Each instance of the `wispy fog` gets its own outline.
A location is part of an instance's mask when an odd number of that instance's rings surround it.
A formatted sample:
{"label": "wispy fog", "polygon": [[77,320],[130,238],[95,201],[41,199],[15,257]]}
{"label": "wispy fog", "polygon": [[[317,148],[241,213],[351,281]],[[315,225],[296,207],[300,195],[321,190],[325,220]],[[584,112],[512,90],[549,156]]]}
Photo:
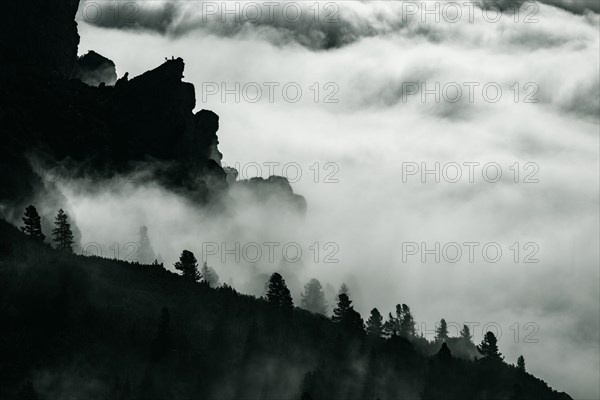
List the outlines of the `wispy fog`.
{"label": "wispy fog", "polygon": [[[345,281],[362,316],[375,306],[386,315],[399,302],[410,304],[420,325],[431,331],[441,318],[458,323],[478,322],[474,340],[481,341],[483,325],[494,322],[502,329],[499,345],[509,363],[524,355],[530,372],[576,398],[598,398],[599,356],[599,119],[599,18],[573,2],[552,0],[569,10],[540,4],[533,24],[516,23],[510,15],[493,24],[478,15],[473,23],[463,19],[457,24],[412,19],[395,26],[394,6],[381,2],[358,2],[340,10],[345,22],[353,20],[352,26],[371,26],[374,20],[382,27],[328,50],[296,41],[274,41],[250,26],[227,35],[205,29],[189,29],[178,35],[162,35],[170,29],[112,30],[80,22],[80,54],[92,49],[115,61],[119,77],[128,71],[132,77],[160,64],[167,57],[181,57],[186,61],[185,80],[196,85],[197,108],[211,109],[220,116],[219,141],[224,163],[250,176],[275,174],[289,176],[295,192],[306,197],[308,206],[304,218],[273,205],[250,202],[241,187],[230,193],[229,208],[219,214],[203,209],[157,187],[114,183],[101,197],[74,189],[73,181],[60,183],[73,208],[83,243],[99,242],[106,256],[115,256],[110,244],[136,242],[139,227],[146,224],[152,244],[170,269],[183,248],[194,251],[200,260],[204,243],[224,243],[232,250],[236,244],[278,242],[273,263],[264,244],[262,258],[253,264],[254,251],[236,262],[230,253],[222,263],[223,248],[207,259],[223,281],[246,293],[261,294],[267,273],[283,271],[297,302],[302,285],[313,276],[330,285],[329,296]],[[430,89],[450,83],[479,83],[470,102],[467,89],[457,103],[411,93],[410,83],[424,83]],[[424,243],[431,249],[452,242],[460,244],[464,254],[458,262],[434,261],[435,256],[407,255],[407,243]],[[433,175],[406,175],[413,166],[434,168],[437,161],[441,168],[453,162],[463,166],[460,182],[449,183],[450,168],[437,184]],[[252,82],[265,89],[257,102],[249,101],[251,89],[236,102],[234,93],[221,98],[221,83],[234,90],[236,82],[242,87]],[[502,168],[502,179],[492,184],[482,177],[482,166],[494,162]],[[296,242],[303,250],[300,262],[287,262],[281,253],[284,245]],[[294,82],[304,93],[296,104],[285,99],[280,88]],[[487,243],[496,243],[503,253],[497,262],[486,261],[480,250]],[[481,88],[492,82],[503,90],[497,102],[486,101]],[[465,242],[478,242],[473,262],[469,262]],[[467,162],[478,162],[472,184],[469,180]],[[270,103],[266,82],[279,83]],[[598,2],[590,2],[590,8],[598,11]],[[287,258],[295,259],[293,248]],[[315,103],[315,82],[319,92]]]}

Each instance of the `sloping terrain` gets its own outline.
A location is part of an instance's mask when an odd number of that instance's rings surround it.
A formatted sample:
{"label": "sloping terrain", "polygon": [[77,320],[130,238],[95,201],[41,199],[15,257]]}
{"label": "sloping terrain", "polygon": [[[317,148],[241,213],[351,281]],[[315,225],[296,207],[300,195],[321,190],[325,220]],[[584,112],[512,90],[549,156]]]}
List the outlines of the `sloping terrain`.
{"label": "sloping terrain", "polygon": [[265,300],[239,294],[231,287],[212,289],[202,284],[192,284],[159,266],[142,265],[113,260],[64,254],[45,245],[33,242],[12,226],[2,221],[0,225],[0,319],[3,325],[0,346],[0,399],[12,399],[33,389],[44,399],[301,399],[569,399],[569,395],[556,393],[542,381],[505,363],[465,360],[441,354],[429,357],[420,353],[410,341],[397,336],[386,339],[368,337],[364,332],[348,330],[326,318],[298,309],[287,311],[268,304]]}

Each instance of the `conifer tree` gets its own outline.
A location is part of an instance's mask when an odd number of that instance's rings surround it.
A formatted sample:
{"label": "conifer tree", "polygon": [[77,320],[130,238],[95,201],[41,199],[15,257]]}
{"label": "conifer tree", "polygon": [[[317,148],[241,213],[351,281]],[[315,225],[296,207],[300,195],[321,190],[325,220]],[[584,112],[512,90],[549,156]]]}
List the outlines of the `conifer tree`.
{"label": "conifer tree", "polygon": [[338,295],[341,294],[346,294],[348,296],[350,295],[348,285],[347,287],[346,283],[342,283],[339,290]]}
{"label": "conifer tree", "polygon": [[338,300],[337,307],[333,311],[332,321],[336,322],[341,322],[346,314],[347,314],[352,307],[351,305],[351,301],[346,293],[340,293],[338,296]]}
{"label": "conifer tree", "polygon": [[388,320],[384,323],[383,328],[383,335],[386,337],[390,337],[398,334],[399,332],[399,324],[397,318],[393,317],[392,313],[389,313],[388,318]]}
{"label": "conifer tree", "polygon": [[24,225],[21,229],[25,234],[35,240],[40,242],[44,242],[45,236],[42,231],[41,224],[41,218],[38,213],[36,209],[33,205],[29,205],[26,209],[23,218],[22,218]]}
{"label": "conifer tree", "polygon": [[338,300],[337,307],[333,311],[332,321],[339,323],[347,329],[353,331],[360,332],[364,332],[364,322],[358,312],[354,310],[353,306],[351,305],[351,301],[346,293],[340,293],[338,296]]}
{"label": "conifer tree", "polygon": [[325,300],[325,296],[320,283],[318,280],[313,278],[304,286],[304,292],[302,293],[301,306],[303,308],[314,313],[318,314],[327,315],[327,306]]}
{"label": "conifer tree", "polygon": [[138,261],[143,264],[149,264],[154,262],[152,261],[157,261],[154,251],[148,236],[148,228],[145,226],[141,226],[139,230],[139,240]]}
{"label": "conifer tree", "polygon": [[471,342],[472,338],[469,327],[467,325],[463,325],[463,328],[460,333],[460,338],[465,341],[470,342]]}
{"label": "conifer tree", "polygon": [[497,344],[497,340],[495,336],[492,332],[488,331],[485,335],[480,345],[477,347],[480,354],[482,354],[485,359],[501,361],[503,357],[499,351]]}
{"label": "conifer tree", "polygon": [[436,330],[436,335],[435,340],[445,342],[448,338],[448,332],[446,320],[442,318],[438,327]]}
{"label": "conifer tree", "polygon": [[367,322],[367,333],[372,336],[377,337],[381,337],[383,332],[383,318],[377,308],[372,308],[370,316]]}
{"label": "conifer tree", "polygon": [[174,268],[179,271],[181,271],[183,277],[187,280],[191,282],[198,282],[200,278],[200,274],[198,271],[198,266],[197,261],[193,253],[187,250],[183,250],[179,260],[174,264]]}
{"label": "conifer tree", "polygon": [[72,254],[73,235],[68,221],[68,217],[66,213],[61,209],[60,209],[56,217],[55,222],[55,227],[52,232],[53,236],[53,240],[56,244],[56,248],[60,250],[66,251]]}
{"label": "conifer tree", "polygon": [[201,268],[200,273],[202,281],[209,285],[209,286],[213,288],[217,286],[218,286],[219,281],[219,277],[215,270],[211,267],[208,266],[206,262],[204,262],[202,267]]}
{"label": "conifer tree", "polygon": [[398,324],[398,327],[399,329],[403,319],[403,309],[401,304],[397,304],[396,307],[396,311],[395,309],[396,315],[395,320],[396,320]]}
{"label": "conifer tree", "polygon": [[401,309],[401,318],[399,322],[400,324],[400,336],[407,337],[414,337],[416,333],[415,324],[414,318],[409,307],[405,304],[402,304]]}
{"label": "conifer tree", "polygon": [[293,307],[293,303],[290,292],[283,277],[278,273],[273,273],[270,278],[268,282],[268,289],[266,297],[269,302],[270,303],[287,310],[291,310]]}
{"label": "conifer tree", "polygon": [[525,362],[523,355],[520,355],[518,358],[517,363],[517,368],[521,371],[526,373]]}

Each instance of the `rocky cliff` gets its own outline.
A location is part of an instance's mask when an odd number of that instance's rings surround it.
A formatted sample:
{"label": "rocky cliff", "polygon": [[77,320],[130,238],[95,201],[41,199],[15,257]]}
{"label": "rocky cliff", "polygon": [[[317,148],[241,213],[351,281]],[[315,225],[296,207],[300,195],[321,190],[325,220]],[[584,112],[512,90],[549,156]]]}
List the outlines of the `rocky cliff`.
{"label": "rocky cliff", "polygon": [[42,80],[69,78],[75,67],[79,38],[75,17],[79,4],[79,0],[61,0],[57,1],[37,0],[4,2],[2,13],[2,33],[0,37],[0,52],[3,58],[1,79],[32,78]]}
{"label": "rocky cliff", "polygon": [[[77,51],[79,38],[74,20],[79,0],[59,0],[51,3],[40,0],[29,2],[7,2],[10,17],[0,37],[0,46],[10,61],[0,65],[0,133],[3,145],[0,151],[0,171],[3,183],[0,189],[0,215],[14,221],[24,206],[40,197],[57,199],[57,207],[62,202],[60,194],[44,173],[52,170],[56,175],[70,179],[89,177],[100,180],[144,170],[143,178],[183,194],[202,204],[217,202],[228,186],[225,173],[220,164],[222,156],[218,149],[219,117],[212,111],[204,110],[194,113],[196,102],[194,85],[182,81],[185,64],[182,59],[173,59],[131,80],[127,73],[111,87],[112,79],[100,80],[94,73],[100,71],[111,76],[115,63],[92,51],[78,60]],[[291,205],[303,204],[303,197],[292,194],[286,185],[274,184],[269,193],[277,192],[279,187],[284,198],[292,198]],[[250,185],[260,198],[264,185]]]}
{"label": "rocky cliff", "polygon": [[91,86],[98,86],[102,84],[109,85],[115,85],[117,78],[116,67],[113,61],[93,51],[89,51],[88,53],[78,58],[74,74],[73,75],[74,77]]}

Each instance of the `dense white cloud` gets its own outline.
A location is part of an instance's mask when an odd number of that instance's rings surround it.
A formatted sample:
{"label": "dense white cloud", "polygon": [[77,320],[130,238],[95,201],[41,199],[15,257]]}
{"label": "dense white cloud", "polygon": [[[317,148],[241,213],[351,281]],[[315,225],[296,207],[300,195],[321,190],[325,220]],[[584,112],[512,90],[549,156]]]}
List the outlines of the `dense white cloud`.
{"label": "dense white cloud", "polygon": [[[404,21],[397,12],[398,2],[344,2],[337,47],[323,52],[323,35],[299,36],[299,32],[321,32],[316,24],[291,32],[278,26],[249,26],[217,33],[218,25],[193,30],[193,12],[164,24],[163,32],[182,33],[173,35],[103,29],[80,23],[81,53],[92,48],[115,61],[119,74],[137,75],[175,54],[186,60],[186,80],[196,85],[198,108],[209,108],[220,114],[220,148],[228,165],[259,163],[267,174],[266,162],[299,163],[303,177],[292,186],[308,200],[308,212],[303,221],[273,215],[257,206],[224,220],[216,220],[177,197],[152,188],[107,194],[101,201],[67,190],[86,241],[130,241],[140,224],[148,224],[155,249],[170,263],[184,247],[200,252],[202,241],[297,241],[306,248],[313,243],[337,242],[340,264],[313,263],[310,251],[300,265],[285,266],[296,287],[312,276],[336,286],[346,279],[361,313],[376,306],[386,313],[398,302],[408,303],[429,330],[442,317],[454,322],[497,322],[504,331],[499,345],[510,363],[523,353],[531,372],[576,398],[598,398],[599,344],[598,264],[599,218],[599,15],[584,12],[580,2],[561,1],[561,8],[540,4],[535,23],[516,22],[510,10],[496,23],[487,22],[480,12],[473,22],[421,21],[418,16]],[[402,242],[468,242],[499,242],[504,252],[498,264],[479,259],[474,263],[420,262],[416,255],[402,262]],[[504,178],[497,184],[488,183],[479,176],[474,183],[422,182],[416,176],[402,182],[402,163],[469,162],[500,163]],[[432,89],[438,81],[441,87],[450,83],[479,82],[473,103],[466,95],[456,103],[415,95],[403,98],[408,83],[424,83]],[[272,104],[265,93],[257,103],[213,93],[202,102],[203,89],[222,82],[232,89],[236,84],[279,82]],[[279,263],[262,266],[213,262],[224,282],[233,277],[235,285],[256,294],[261,287],[252,276],[281,267]],[[515,241],[521,244],[520,259],[530,252],[522,247],[527,241],[539,244],[538,264],[515,263],[510,247]],[[292,81],[304,91],[298,103],[286,102],[279,89]],[[497,103],[486,102],[479,88],[496,82],[504,93]],[[539,183],[524,184],[526,162],[537,163]],[[326,162],[336,162],[338,183],[323,183]],[[538,343],[523,343],[526,322],[536,322]],[[325,95],[336,92],[325,88],[326,83],[336,84],[338,103],[322,103]],[[511,167],[517,161],[521,170],[517,184]],[[514,323],[519,321],[520,333],[518,344],[514,339]],[[314,163],[319,161],[319,183],[314,182]],[[534,93],[538,103],[524,103],[525,96]],[[315,81],[320,90],[318,104],[314,100]],[[515,82],[521,90],[515,103]],[[524,89],[531,82],[538,90]],[[597,1],[588,6],[597,11]]]}

